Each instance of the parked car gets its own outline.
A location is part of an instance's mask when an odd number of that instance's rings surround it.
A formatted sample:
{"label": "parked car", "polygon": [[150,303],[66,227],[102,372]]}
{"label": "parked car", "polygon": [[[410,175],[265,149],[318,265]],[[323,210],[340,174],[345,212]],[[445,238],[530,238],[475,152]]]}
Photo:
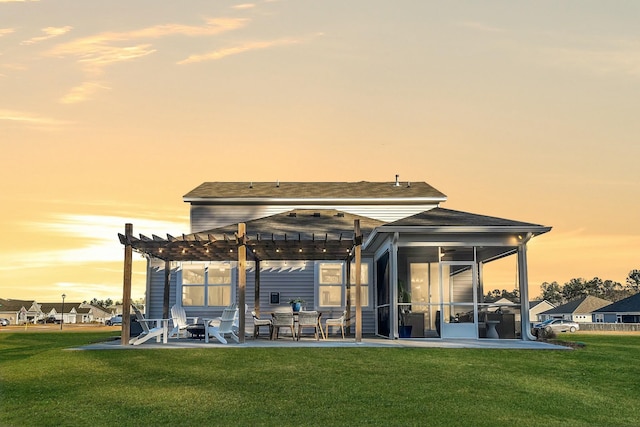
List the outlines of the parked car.
{"label": "parked car", "polygon": [[57,324],[61,323],[61,319],[59,319],[54,316],[48,316],[50,317],[46,318],[45,323],[48,323]]}
{"label": "parked car", "polygon": [[536,336],[542,331],[548,333],[552,331],[557,333],[558,332],[574,332],[579,330],[579,324],[573,321],[561,319],[549,319],[545,321],[534,325],[533,332]]}
{"label": "parked car", "polygon": [[122,323],[122,315],[116,315],[105,321],[105,325],[110,326],[114,326],[121,325]]}
{"label": "parked car", "polygon": [[0,318],[0,326],[6,326],[10,325],[10,320],[5,318]]}

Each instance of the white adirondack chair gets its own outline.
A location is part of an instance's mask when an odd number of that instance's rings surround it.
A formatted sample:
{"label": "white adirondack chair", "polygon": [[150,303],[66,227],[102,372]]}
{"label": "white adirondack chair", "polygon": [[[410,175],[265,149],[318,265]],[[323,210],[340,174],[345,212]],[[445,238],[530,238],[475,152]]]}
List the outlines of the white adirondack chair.
{"label": "white adirondack chair", "polygon": [[228,344],[224,334],[230,334],[232,339],[238,344],[239,339],[235,332],[236,328],[234,326],[235,319],[238,315],[238,310],[235,306],[231,306],[224,309],[222,315],[219,319],[212,321],[205,321],[205,342],[208,343],[210,335],[214,336],[218,341],[224,344]]}
{"label": "white adirondack chair", "polygon": [[184,308],[175,304],[171,309],[171,314],[173,322],[173,328],[169,334],[169,337],[173,337],[180,338],[180,334],[182,331],[186,337],[187,326],[197,323],[199,317],[187,317]]}
{"label": "white adirondack chair", "polygon": [[151,320],[143,318],[144,316],[136,306],[132,306],[135,313],[137,319],[143,330],[143,332],[138,336],[130,339],[129,343],[135,345],[139,345],[143,343],[152,338],[161,337],[165,330],[163,326],[159,325],[155,327],[150,328],[148,324]]}

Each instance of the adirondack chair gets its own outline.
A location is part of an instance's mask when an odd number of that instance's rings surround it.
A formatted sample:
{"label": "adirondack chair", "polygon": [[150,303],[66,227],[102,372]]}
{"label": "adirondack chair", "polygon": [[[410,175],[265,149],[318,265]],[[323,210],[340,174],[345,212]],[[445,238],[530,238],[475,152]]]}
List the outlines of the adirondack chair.
{"label": "adirondack chair", "polygon": [[134,311],[139,324],[142,328],[143,332],[139,335],[137,337],[131,338],[129,343],[133,345],[139,345],[143,343],[152,338],[160,337],[166,332],[166,328],[162,326],[158,326],[150,328],[148,324],[152,320],[145,319],[143,315],[138,308],[132,305]]}
{"label": "adirondack chair", "polygon": [[171,314],[173,322],[173,328],[169,334],[169,338],[170,337],[176,336],[176,338],[180,338],[180,333],[183,332],[186,337],[187,327],[198,322],[198,317],[192,317],[188,318],[185,311],[183,307],[177,305],[173,305],[171,309]]}
{"label": "adirondack chair", "polygon": [[225,334],[230,334],[232,339],[238,344],[239,339],[235,332],[234,323],[235,320],[238,315],[238,310],[234,305],[229,307],[225,308],[219,319],[213,320],[204,319],[205,331],[204,330],[205,342],[208,343],[210,335],[214,336],[218,341],[226,345],[228,341],[224,338]]}

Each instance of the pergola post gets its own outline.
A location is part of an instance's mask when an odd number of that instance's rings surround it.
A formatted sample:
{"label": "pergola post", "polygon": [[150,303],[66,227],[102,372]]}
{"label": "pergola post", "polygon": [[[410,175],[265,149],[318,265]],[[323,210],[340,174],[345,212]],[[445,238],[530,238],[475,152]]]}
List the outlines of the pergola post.
{"label": "pergola post", "polygon": [[358,219],[354,219],[354,233],[355,255],[355,273],[356,295],[356,314],[355,321],[356,325],[355,336],[355,341],[359,344],[362,340],[362,311],[361,288],[361,253],[362,237],[360,229],[360,223]]}
{"label": "pergola post", "polygon": [[169,260],[165,260],[164,281],[163,307],[163,312],[162,319],[169,319],[169,309],[170,287],[170,275],[171,263]]}
{"label": "pergola post", "polygon": [[133,233],[132,223],[125,223],[125,237],[126,241],[124,253],[124,262],[123,293],[123,301],[122,305],[123,309],[122,318],[121,345],[128,345],[130,338],[130,327],[131,323],[130,318],[131,291],[132,279],[132,254],[131,237]]}
{"label": "pergola post", "polygon": [[261,267],[259,259],[255,259],[255,264],[254,287],[254,309],[256,313],[256,316],[260,317],[260,273]]}
{"label": "pergola post", "polygon": [[245,320],[246,280],[246,227],[245,223],[238,223],[238,238],[239,242],[238,247],[238,279],[239,305],[238,309],[239,317],[239,327],[238,336],[240,344],[245,342]]}

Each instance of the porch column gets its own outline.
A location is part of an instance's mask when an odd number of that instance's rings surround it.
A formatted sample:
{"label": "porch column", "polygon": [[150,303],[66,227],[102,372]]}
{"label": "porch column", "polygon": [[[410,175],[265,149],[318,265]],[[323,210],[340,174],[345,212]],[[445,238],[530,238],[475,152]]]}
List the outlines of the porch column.
{"label": "porch column", "polygon": [[[351,334],[351,317],[352,307],[355,302],[351,300],[351,284],[352,280],[351,275],[351,268],[352,256],[350,255],[346,261],[346,301],[346,316],[345,321],[347,330],[345,335],[350,336]],[[355,250],[353,255],[355,257]]]}
{"label": "porch column", "polygon": [[121,333],[121,345],[128,345],[130,338],[130,313],[131,295],[132,273],[132,254],[131,237],[133,233],[132,228],[132,224],[126,222],[125,227],[125,239],[126,241],[124,251],[123,300],[122,307],[123,307]]}
{"label": "porch column", "polygon": [[399,337],[398,332],[398,253],[398,247],[399,233],[394,233],[394,234],[390,249],[389,271],[390,275],[390,332],[390,338],[396,339]]}
{"label": "porch column", "polygon": [[239,304],[238,308],[239,318],[239,329],[238,333],[239,343],[245,343],[245,308],[246,274],[246,227],[245,223],[238,223],[238,237],[239,241],[237,259],[238,257],[238,294]]}
{"label": "porch column", "polygon": [[361,251],[362,237],[360,229],[360,223],[357,218],[354,222],[354,232],[355,254],[355,272],[356,298],[355,296],[356,311],[355,324],[356,322],[355,341],[359,344],[362,340],[362,313],[361,290]]}
{"label": "porch column", "polygon": [[519,287],[521,302],[521,336],[523,340],[537,340],[531,333],[529,324],[530,322],[528,287],[527,251],[526,244],[531,237],[530,233],[525,240],[518,245],[518,271]]}

